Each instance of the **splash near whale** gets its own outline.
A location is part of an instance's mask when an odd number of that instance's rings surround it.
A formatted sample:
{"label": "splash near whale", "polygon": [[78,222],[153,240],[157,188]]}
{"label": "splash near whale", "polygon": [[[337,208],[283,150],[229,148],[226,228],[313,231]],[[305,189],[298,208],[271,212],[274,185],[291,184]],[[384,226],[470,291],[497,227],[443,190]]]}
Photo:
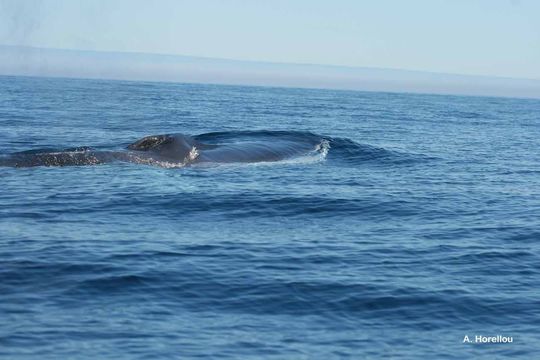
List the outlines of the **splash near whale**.
{"label": "splash near whale", "polygon": [[246,131],[242,132],[216,132],[191,136],[183,134],[170,134],[146,136],[132,143],[120,150],[100,150],[89,147],[81,147],[61,150],[43,149],[20,152],[0,157],[0,166],[21,167],[48,166],[77,166],[94,165],[115,162],[127,162],[167,167],[180,167],[203,163],[244,163],[273,162],[312,155],[326,156],[329,148],[329,140],[321,136],[306,132],[266,131]]}

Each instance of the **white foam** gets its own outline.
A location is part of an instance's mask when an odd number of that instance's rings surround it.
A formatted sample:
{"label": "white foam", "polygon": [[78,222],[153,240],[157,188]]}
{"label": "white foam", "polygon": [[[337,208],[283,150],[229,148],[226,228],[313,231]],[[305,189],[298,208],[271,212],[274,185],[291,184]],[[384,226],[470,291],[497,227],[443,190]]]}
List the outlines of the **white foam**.
{"label": "white foam", "polygon": [[325,161],[331,147],[329,141],[324,138],[321,143],[317,144],[313,150],[304,155],[289,158],[277,161],[265,161],[245,163],[243,162],[221,163],[214,162],[198,163],[192,165],[199,167],[210,167],[219,166],[234,167],[243,166],[241,167],[250,166],[268,166],[291,165],[313,164]]}
{"label": "white foam", "polygon": [[322,142],[317,144],[314,150],[305,155],[290,158],[275,162],[281,164],[306,164],[317,163],[325,161],[327,156],[330,149],[330,144],[328,140],[324,139],[320,141]]}
{"label": "white foam", "polygon": [[209,162],[199,163],[194,163],[200,154],[197,148],[193,147],[183,162],[171,162],[155,159],[151,157],[140,157],[134,154],[130,154],[131,160],[136,163],[162,167],[165,168],[181,168],[190,165],[200,167],[229,166],[273,166],[281,164],[311,164],[325,161],[330,148],[329,140],[323,139],[313,150],[304,155],[289,158],[277,161],[266,161],[247,163],[240,162],[228,163]]}

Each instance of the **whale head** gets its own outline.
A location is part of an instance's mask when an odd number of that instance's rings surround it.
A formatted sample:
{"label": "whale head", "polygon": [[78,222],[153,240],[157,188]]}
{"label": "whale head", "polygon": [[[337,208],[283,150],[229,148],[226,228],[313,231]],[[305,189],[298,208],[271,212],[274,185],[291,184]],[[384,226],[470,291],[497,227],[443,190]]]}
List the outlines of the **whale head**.
{"label": "whale head", "polygon": [[165,135],[157,135],[147,136],[131,144],[127,148],[130,150],[146,152],[170,159],[179,160],[184,160],[190,153],[197,143],[190,137],[182,134],[175,134],[171,135],[167,134]]}

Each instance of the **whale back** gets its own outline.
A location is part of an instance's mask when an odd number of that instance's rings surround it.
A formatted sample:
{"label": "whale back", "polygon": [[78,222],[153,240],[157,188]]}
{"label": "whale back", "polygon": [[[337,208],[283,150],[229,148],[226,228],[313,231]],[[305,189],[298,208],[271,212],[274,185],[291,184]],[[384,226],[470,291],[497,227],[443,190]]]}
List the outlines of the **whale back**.
{"label": "whale back", "polygon": [[277,161],[300,156],[317,153],[324,153],[329,150],[324,138],[314,134],[303,132],[269,131],[236,131],[201,134],[193,137],[182,134],[175,134],[153,135],[144,137],[127,146],[127,151],[105,150],[97,150],[85,147],[58,150],[52,149],[40,149],[10,154],[0,154],[0,166],[20,167],[43,166],[59,166],[92,165],[120,161],[169,167],[181,167],[196,163],[217,163],[260,162]]}
{"label": "whale back", "polygon": [[147,136],[131,144],[127,148],[130,150],[150,153],[165,158],[180,161],[185,160],[198,144],[194,139],[189,136],[182,134],[167,134],[163,135],[155,135]]}

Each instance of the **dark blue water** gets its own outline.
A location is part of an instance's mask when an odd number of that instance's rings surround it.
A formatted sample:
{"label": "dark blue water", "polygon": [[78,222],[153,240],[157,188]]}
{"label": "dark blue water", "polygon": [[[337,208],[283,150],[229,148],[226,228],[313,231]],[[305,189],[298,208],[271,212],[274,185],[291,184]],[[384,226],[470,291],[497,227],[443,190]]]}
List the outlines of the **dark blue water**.
{"label": "dark blue water", "polygon": [[[536,100],[157,83],[0,77],[0,154],[36,149],[77,147],[120,148],[148,134],[181,133],[193,135],[219,131],[271,130],[309,132],[331,139],[329,152],[275,162],[172,168],[120,162],[92,166],[64,167],[0,168],[0,356],[11,359],[106,358],[252,358],[449,358],[540,358],[540,101]],[[464,335],[511,336],[514,342],[503,344],[463,343]]]}

